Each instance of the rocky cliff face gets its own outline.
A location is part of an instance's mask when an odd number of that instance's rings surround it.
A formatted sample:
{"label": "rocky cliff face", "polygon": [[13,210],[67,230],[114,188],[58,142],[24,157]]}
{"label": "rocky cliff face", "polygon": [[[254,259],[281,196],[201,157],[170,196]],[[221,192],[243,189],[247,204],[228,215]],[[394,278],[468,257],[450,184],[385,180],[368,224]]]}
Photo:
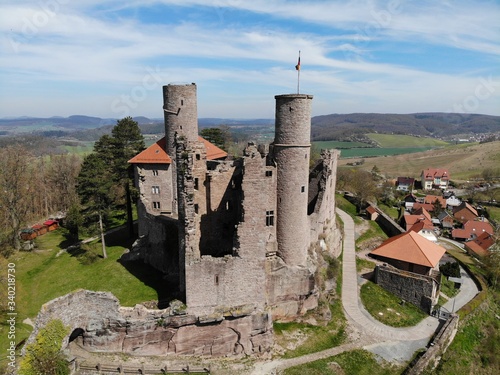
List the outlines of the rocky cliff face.
{"label": "rocky cliff face", "polygon": [[65,325],[70,327],[71,334],[63,341],[63,349],[70,341],[77,340],[82,347],[92,352],[118,352],[135,355],[200,355],[221,356],[260,355],[270,352],[273,342],[272,320],[268,313],[257,313],[243,309],[223,311],[211,317],[200,317],[185,314],[185,305],[172,303],[169,308],[162,310],[150,310],[139,304],[132,308],[120,307],[119,302],[111,293],[82,290],[54,299],[44,305],[37,317],[34,330],[27,341],[33,341],[40,328],[53,319],[61,319]]}

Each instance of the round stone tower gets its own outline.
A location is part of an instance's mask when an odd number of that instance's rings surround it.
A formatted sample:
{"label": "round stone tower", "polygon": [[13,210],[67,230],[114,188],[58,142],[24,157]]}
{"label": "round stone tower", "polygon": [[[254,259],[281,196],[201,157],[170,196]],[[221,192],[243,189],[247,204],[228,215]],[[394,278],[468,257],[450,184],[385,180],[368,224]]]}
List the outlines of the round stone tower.
{"label": "round stone tower", "polygon": [[197,98],[197,92],[196,83],[190,84],[171,84],[163,86],[165,133],[166,143],[166,151],[172,160],[170,166],[172,186],[172,206],[171,211],[175,216],[178,212],[178,205],[176,153],[175,136],[177,134],[184,137],[189,142],[196,142],[198,138]]}
{"label": "round stone tower", "polygon": [[276,102],[274,156],[277,166],[277,231],[278,253],[285,263],[291,266],[306,266],[307,252],[309,244],[309,223],[307,214],[310,149],[311,105],[313,96],[300,94],[275,95]]}
{"label": "round stone tower", "polygon": [[198,138],[197,98],[197,91],[196,84],[170,84],[163,87],[165,129],[166,141],[166,152],[171,158],[175,158],[175,134],[183,135],[188,141],[196,142]]}

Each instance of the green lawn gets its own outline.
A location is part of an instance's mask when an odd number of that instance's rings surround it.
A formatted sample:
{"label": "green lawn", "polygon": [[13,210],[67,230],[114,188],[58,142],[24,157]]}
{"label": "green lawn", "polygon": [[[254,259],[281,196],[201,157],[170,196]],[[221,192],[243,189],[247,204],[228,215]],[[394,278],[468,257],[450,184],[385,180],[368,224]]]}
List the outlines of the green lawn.
{"label": "green lawn", "polygon": [[460,290],[456,288],[455,287],[455,283],[451,281],[448,280],[446,276],[442,275],[441,276],[441,286],[440,291],[444,294],[449,298],[451,298],[458,294]]}
{"label": "green lawn", "polygon": [[422,320],[428,316],[428,315],[410,303],[400,304],[401,299],[377,285],[371,282],[367,282],[362,285],[360,294],[362,302],[366,309],[374,318],[387,325],[395,327],[402,327],[413,326],[417,324]]}
{"label": "green lawn", "polygon": [[[33,321],[43,304],[55,298],[79,289],[85,289],[112,292],[120,301],[123,306],[133,306],[138,303],[158,299],[157,289],[162,293],[162,286],[164,282],[156,271],[141,263],[129,263],[126,268],[118,260],[131,242],[122,231],[106,237],[108,259],[98,257],[94,263],[87,265],[82,264],[81,257],[61,251],[61,244],[66,244],[62,229],[42,235],[37,240],[38,250],[33,252],[19,252],[10,257],[7,261],[16,265],[16,303],[17,321],[16,342],[18,343],[29,335],[31,327],[21,322],[28,317]],[[0,351],[5,354],[8,343],[5,323],[0,323]],[[6,316],[0,316],[2,322],[6,322]],[[4,359],[3,354],[0,358],[0,367]],[[99,243],[95,248],[101,248]]]}
{"label": "green lawn", "polygon": [[354,350],[323,359],[297,366],[289,368],[284,371],[284,375],[301,375],[305,374],[324,375],[397,375],[401,374],[403,368],[389,364],[383,361],[378,360],[374,354],[364,350]]}
{"label": "green lawn", "polygon": [[386,240],[388,238],[387,234],[383,231],[377,223],[373,221],[368,221],[369,227],[369,229],[359,236],[356,240],[356,245],[359,246],[365,241],[370,240],[374,240],[372,239],[378,238],[382,240]]}

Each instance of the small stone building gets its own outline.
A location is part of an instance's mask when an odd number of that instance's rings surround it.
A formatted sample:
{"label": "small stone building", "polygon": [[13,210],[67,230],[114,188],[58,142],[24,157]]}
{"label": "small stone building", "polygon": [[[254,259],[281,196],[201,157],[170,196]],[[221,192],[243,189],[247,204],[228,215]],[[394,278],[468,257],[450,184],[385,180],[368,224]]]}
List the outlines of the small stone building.
{"label": "small stone building", "polygon": [[386,263],[382,266],[377,266],[375,270],[375,282],[404,300],[412,303],[428,313],[432,312],[432,307],[438,302],[440,285],[439,261],[447,250],[412,230],[390,238],[370,253],[371,256]]}

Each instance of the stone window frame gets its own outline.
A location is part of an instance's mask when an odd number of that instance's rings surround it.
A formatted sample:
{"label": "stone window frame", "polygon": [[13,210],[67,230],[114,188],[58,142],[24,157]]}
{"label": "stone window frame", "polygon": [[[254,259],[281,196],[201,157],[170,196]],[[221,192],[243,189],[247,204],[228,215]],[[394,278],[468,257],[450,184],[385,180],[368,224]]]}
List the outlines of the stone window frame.
{"label": "stone window frame", "polygon": [[158,169],[153,169],[152,172],[153,177],[154,176],[158,176],[159,174],[159,173]]}
{"label": "stone window frame", "polygon": [[158,201],[154,201],[152,202],[153,204],[153,209],[158,210],[162,209],[161,208],[161,203]]}
{"label": "stone window frame", "polygon": [[154,185],[150,188],[152,189],[152,194],[157,195],[161,194],[160,193],[160,186],[156,185]]}

